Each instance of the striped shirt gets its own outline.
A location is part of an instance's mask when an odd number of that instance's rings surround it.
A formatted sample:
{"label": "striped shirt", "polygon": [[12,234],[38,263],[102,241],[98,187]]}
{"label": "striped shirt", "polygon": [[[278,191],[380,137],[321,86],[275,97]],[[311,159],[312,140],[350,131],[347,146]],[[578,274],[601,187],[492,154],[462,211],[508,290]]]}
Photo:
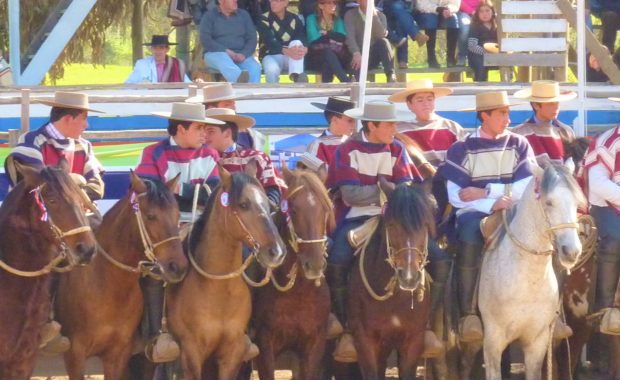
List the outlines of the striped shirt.
{"label": "striped shirt", "polygon": [[202,184],[210,180],[218,180],[217,163],[219,156],[218,152],[204,145],[198,149],[188,148],[183,148],[179,147],[173,137],[166,139],[146,147],[143,152],[136,170],[136,174],[144,177],[168,181],[180,174],[180,183],[186,187],[191,188],[197,184]]}
{"label": "striped shirt", "polygon": [[402,122],[397,124],[398,131],[404,134],[416,142],[419,146],[425,158],[436,168],[445,160],[447,150],[457,141],[461,140],[465,137],[466,133],[462,126],[456,122],[436,115],[434,119],[426,122],[419,122],[415,121],[409,122]]}
{"label": "striped shirt", "polygon": [[[584,159],[584,174],[586,178],[583,182],[587,185],[586,190],[589,202],[593,205],[604,207],[609,206],[620,216],[620,125],[601,134],[592,142]],[[605,170],[599,170],[602,175],[593,176],[592,171],[601,167]]]}
{"label": "striped shirt", "polygon": [[550,122],[543,122],[539,121],[533,116],[525,122],[515,127],[512,132],[526,137],[531,146],[536,157],[538,165],[544,168],[550,163],[563,165],[564,159],[564,153],[563,140],[572,141],[576,138],[573,129],[569,126],[557,120]]}
{"label": "striped shirt", "polygon": [[[104,184],[101,176],[104,170],[102,166],[95,156],[91,143],[83,138],[74,139],[63,136],[50,122],[37,130],[23,135],[18,139],[18,144],[5,161],[5,171],[10,174],[12,169],[6,164],[13,159],[23,164],[31,166],[52,166],[57,165],[61,157],[67,160],[72,173],[80,174],[86,179],[87,183],[83,188],[92,200],[102,199],[104,191]],[[11,182],[16,180],[15,176],[9,175]]]}
{"label": "striped shirt", "polygon": [[227,170],[232,173],[244,171],[246,165],[253,159],[258,164],[256,177],[260,181],[264,188],[275,186],[277,187],[278,183],[271,159],[264,153],[251,149],[245,149],[237,145],[233,150],[225,152],[220,152],[221,157],[219,163]]}
{"label": "striped shirt", "polygon": [[327,164],[328,168],[333,165],[334,160],[337,148],[345,141],[348,139],[348,135],[340,136],[335,135],[328,130],[325,130],[318,138],[310,143],[307,148],[307,152],[315,156]]}

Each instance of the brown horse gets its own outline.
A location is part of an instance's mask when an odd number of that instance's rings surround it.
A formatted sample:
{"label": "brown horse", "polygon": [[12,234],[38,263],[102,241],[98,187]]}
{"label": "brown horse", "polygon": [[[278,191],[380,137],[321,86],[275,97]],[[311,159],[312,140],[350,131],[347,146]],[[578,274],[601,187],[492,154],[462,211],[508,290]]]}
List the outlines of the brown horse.
{"label": "brown horse", "polygon": [[256,290],[253,314],[260,354],[256,360],[261,380],[274,379],[275,360],[279,353],[290,348],[299,356],[301,363],[299,379],[306,380],[318,380],[321,372],[321,362],[325,349],[328,316],[330,308],[329,288],[323,278],[323,274],[326,264],[326,232],[335,223],[332,203],[322,182],[314,173],[299,169],[293,172],[284,167],[283,175],[288,187],[288,195],[276,217],[281,236],[285,239],[289,254],[282,265],[273,271],[272,284]]}
{"label": "brown horse", "polygon": [[0,258],[3,264],[0,275],[0,378],[4,380],[29,379],[34,369],[39,343],[39,331],[46,321],[50,311],[50,277],[48,273],[65,259],[71,265],[88,263],[95,251],[96,242],[84,213],[84,207],[91,203],[71,179],[67,162],[62,159],[57,167],[46,167],[40,170],[16,165],[24,179],[7,195],[0,209],[0,228],[2,235],[0,242]]}
{"label": "brown horse", "polygon": [[394,349],[398,354],[399,379],[412,380],[416,378],[416,364],[423,350],[424,342],[424,333],[430,313],[430,302],[425,270],[428,252],[427,247],[429,236],[433,234],[435,226],[432,203],[427,194],[419,189],[402,183],[389,196],[385,212],[372,236],[361,248],[355,262],[356,269],[352,271],[349,287],[349,325],[353,334],[358,355],[358,361],[364,380],[385,379],[386,359]]}
{"label": "brown horse", "polygon": [[[254,257],[265,267],[272,268],[281,264],[286,253],[284,244],[270,215],[269,202],[261,185],[256,179],[242,173],[230,173],[220,167],[221,184],[211,196],[204,212],[194,226],[187,243],[188,253],[192,265],[184,281],[168,288],[168,312],[171,331],[178,339],[182,350],[181,358],[185,379],[196,380],[201,378],[203,364],[208,358],[217,365],[219,379],[232,379],[236,377],[247,349],[245,332],[251,312],[250,292],[242,276],[244,270]],[[242,263],[242,244],[252,249],[252,255]]]}
{"label": "brown horse", "polygon": [[63,332],[72,342],[71,348],[65,355],[65,363],[70,379],[83,379],[86,358],[97,356],[102,359],[105,377],[109,380],[120,379],[131,355],[132,342],[140,322],[143,310],[143,299],[138,280],[151,269],[167,283],[179,282],[185,274],[188,265],[179,236],[179,210],[172,191],[178,182],[178,177],[165,184],[155,180],[141,179],[131,171],[131,186],[128,194],[106,213],[95,235],[101,248],[98,255],[88,267],[75,270],[61,278],[58,298],[56,303],[57,315],[63,327]]}

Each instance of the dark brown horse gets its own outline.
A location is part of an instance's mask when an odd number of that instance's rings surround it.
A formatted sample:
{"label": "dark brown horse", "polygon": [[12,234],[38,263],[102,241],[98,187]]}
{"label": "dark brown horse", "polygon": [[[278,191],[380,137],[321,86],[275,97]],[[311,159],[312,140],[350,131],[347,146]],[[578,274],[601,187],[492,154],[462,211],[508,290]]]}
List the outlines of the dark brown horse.
{"label": "dark brown horse", "polygon": [[416,375],[416,364],[423,350],[425,329],[430,313],[430,302],[425,269],[427,258],[427,247],[429,236],[433,234],[435,226],[432,203],[426,193],[412,186],[400,184],[389,197],[385,213],[381,218],[375,231],[367,244],[363,246],[356,259],[349,286],[349,325],[353,334],[358,355],[358,361],[364,380],[385,379],[386,360],[392,351],[396,350],[398,354],[399,379],[414,380]]}
{"label": "dark brown horse", "polygon": [[[241,365],[243,357],[248,348],[245,333],[251,312],[250,292],[242,276],[243,271],[254,257],[265,267],[273,268],[281,264],[286,253],[284,244],[270,215],[269,203],[263,188],[257,180],[242,173],[231,174],[220,167],[221,184],[213,193],[201,217],[194,225],[187,244],[191,267],[184,281],[168,288],[168,312],[171,331],[177,337],[181,347],[181,358],[185,379],[196,380],[201,378],[203,365],[207,359],[214,362],[221,380],[235,379]],[[244,243],[254,253],[242,264],[242,247]]]}
{"label": "dark brown horse", "polygon": [[88,263],[95,251],[96,242],[84,213],[84,208],[91,203],[71,179],[67,162],[62,159],[57,167],[46,167],[40,170],[16,165],[24,179],[7,195],[0,209],[0,259],[4,265],[0,272],[0,364],[0,380],[28,380],[34,369],[39,343],[39,331],[46,321],[50,311],[50,277],[48,273],[63,260],[71,265]]}
{"label": "dark brown horse", "polygon": [[97,240],[101,248],[98,255],[88,267],[75,270],[61,278],[58,298],[56,303],[57,315],[63,327],[63,332],[71,341],[71,348],[65,355],[65,363],[70,379],[83,379],[86,358],[97,356],[102,359],[105,377],[109,380],[120,379],[131,355],[132,343],[143,312],[143,298],[138,281],[141,274],[145,274],[151,269],[167,283],[179,282],[185,274],[188,265],[179,236],[179,208],[172,192],[178,181],[178,177],[166,184],[155,180],[141,179],[131,171],[131,187],[127,195],[116,203],[105,215],[102,223],[96,232]]}
{"label": "dark brown horse", "polygon": [[289,349],[294,351],[300,359],[301,364],[298,378],[302,380],[318,380],[321,372],[321,362],[325,349],[328,316],[330,309],[330,301],[329,290],[323,276],[326,263],[326,232],[334,223],[333,207],[326,189],[318,177],[313,173],[299,169],[293,172],[284,167],[283,175],[288,187],[288,196],[276,218],[282,236],[287,244],[288,255],[282,265],[273,271],[272,284],[256,290],[253,313],[256,332],[256,341],[260,349],[260,354],[256,360],[261,380],[274,379],[275,360],[282,351]]}

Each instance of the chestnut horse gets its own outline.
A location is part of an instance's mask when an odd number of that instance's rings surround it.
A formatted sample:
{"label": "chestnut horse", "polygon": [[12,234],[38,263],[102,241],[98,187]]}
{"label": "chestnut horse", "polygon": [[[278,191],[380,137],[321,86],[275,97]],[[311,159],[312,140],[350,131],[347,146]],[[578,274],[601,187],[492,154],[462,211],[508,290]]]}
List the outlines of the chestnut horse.
{"label": "chestnut horse", "polygon": [[356,268],[352,271],[349,286],[349,326],[353,333],[360,369],[365,380],[384,379],[387,358],[394,349],[398,354],[399,379],[412,380],[416,378],[416,364],[424,348],[424,333],[430,313],[430,302],[425,269],[428,253],[427,247],[429,236],[434,234],[435,224],[433,213],[433,202],[424,191],[406,184],[400,184],[388,197],[387,205],[374,233],[358,252],[355,264]]}
{"label": "chestnut horse", "polygon": [[[286,253],[285,247],[271,218],[268,199],[260,183],[254,178],[242,173],[232,174],[220,167],[221,184],[213,192],[203,213],[193,227],[187,245],[191,266],[184,281],[168,288],[168,315],[171,332],[177,337],[181,347],[181,362],[186,380],[201,380],[203,363],[209,359],[216,364],[220,379],[234,379],[237,375],[247,348],[245,333],[251,312],[250,293],[242,275],[245,268],[255,257],[264,267],[273,268],[281,264]],[[242,247],[245,243],[253,252],[242,264]]]}
{"label": "chestnut horse", "polygon": [[289,189],[287,199],[282,202],[281,210],[276,217],[281,235],[285,240],[289,254],[282,265],[273,271],[272,284],[256,290],[254,304],[253,318],[260,354],[256,360],[261,380],[274,379],[275,361],[279,353],[290,348],[299,356],[301,364],[299,379],[306,380],[318,380],[321,372],[321,363],[325,349],[328,316],[330,309],[329,289],[323,278],[326,264],[326,232],[335,224],[333,206],[326,189],[318,177],[312,172],[299,169],[292,172],[283,166],[283,176]]}
{"label": "chestnut horse", "polygon": [[67,162],[61,159],[57,167],[45,167],[40,170],[15,164],[23,179],[7,196],[0,208],[0,229],[2,233],[0,240],[0,300],[0,380],[29,380],[34,369],[39,345],[39,331],[46,322],[50,308],[50,272],[65,259],[71,265],[88,263],[95,252],[96,242],[84,213],[84,208],[91,203],[82,191],[71,179]]}
{"label": "chestnut horse", "polygon": [[58,318],[63,327],[63,332],[71,341],[71,348],[64,356],[69,379],[83,379],[86,358],[97,356],[102,359],[105,378],[109,380],[120,379],[131,355],[132,342],[139,325],[143,311],[143,296],[138,282],[140,275],[148,274],[149,269],[169,283],[179,282],[185,274],[188,265],[179,236],[179,210],[172,191],[178,183],[178,177],[165,184],[156,180],[141,179],[131,171],[131,186],[128,194],[106,213],[95,235],[101,248],[98,255],[88,267],[75,270],[61,278],[56,306]]}

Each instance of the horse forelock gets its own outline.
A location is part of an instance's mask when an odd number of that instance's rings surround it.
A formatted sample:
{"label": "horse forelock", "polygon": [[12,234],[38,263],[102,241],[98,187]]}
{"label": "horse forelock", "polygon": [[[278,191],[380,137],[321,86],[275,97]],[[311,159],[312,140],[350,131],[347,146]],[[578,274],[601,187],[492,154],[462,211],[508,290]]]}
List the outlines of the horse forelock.
{"label": "horse forelock", "polygon": [[580,187],[575,179],[569,169],[561,165],[549,165],[544,171],[541,183],[541,194],[546,195],[553,191],[557,186],[562,185],[566,186],[571,193],[573,195],[578,207],[584,207],[587,203],[586,199]]}
{"label": "horse forelock", "polygon": [[153,179],[149,179],[143,178],[142,180],[146,186],[147,190],[145,196],[148,202],[163,208],[168,207],[175,204],[176,200],[172,192],[168,188],[165,183],[159,180]]}
{"label": "horse forelock", "polygon": [[41,170],[40,175],[43,179],[43,183],[48,187],[53,187],[59,190],[58,192],[67,202],[72,203],[76,201],[76,199],[80,199],[80,188],[62,168],[50,166],[46,166]]}
{"label": "horse forelock", "polygon": [[435,232],[435,224],[432,203],[423,190],[414,187],[407,184],[399,184],[389,197],[385,214],[385,221],[394,221],[401,225],[406,232],[412,233],[426,228],[428,232],[432,237]]}
{"label": "horse forelock", "polygon": [[289,185],[289,189],[293,189],[299,186],[303,186],[311,193],[315,195],[323,210],[327,214],[330,221],[333,221],[334,215],[334,206],[325,187],[317,175],[309,171],[298,169],[293,172],[293,179]]}

